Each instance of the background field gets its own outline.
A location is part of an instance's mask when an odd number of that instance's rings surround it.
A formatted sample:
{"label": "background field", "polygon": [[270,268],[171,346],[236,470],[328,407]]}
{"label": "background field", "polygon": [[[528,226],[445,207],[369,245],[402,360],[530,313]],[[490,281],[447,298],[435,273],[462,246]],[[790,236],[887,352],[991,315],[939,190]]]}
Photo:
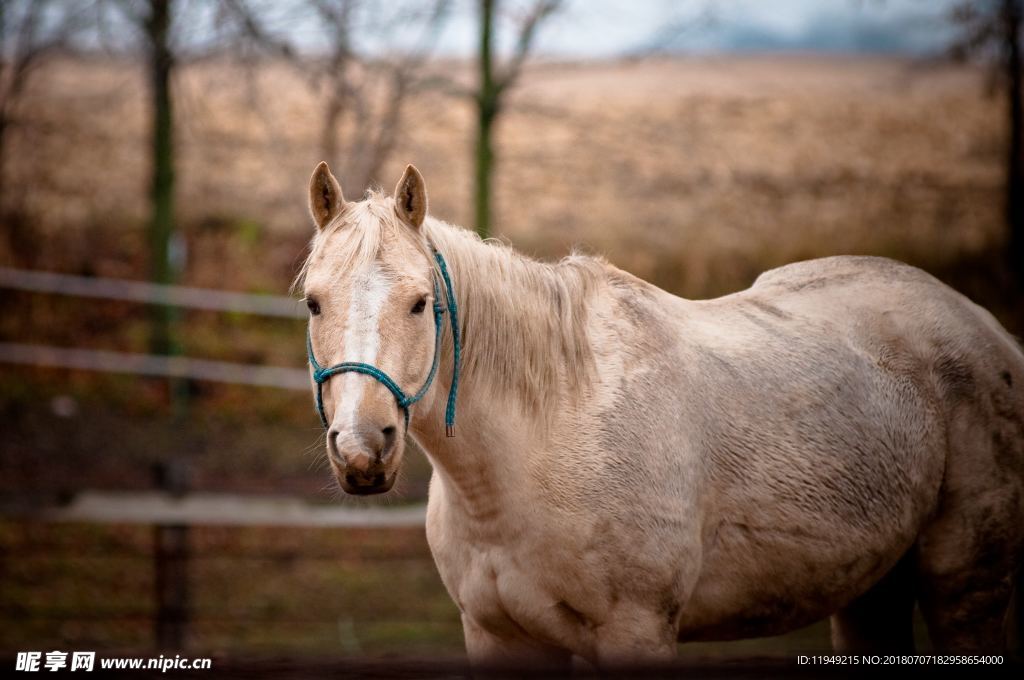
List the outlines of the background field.
{"label": "background field", "polygon": [[[1005,132],[1002,99],[988,94],[982,70],[895,57],[743,56],[536,64],[527,69],[499,130],[495,235],[540,258],[557,258],[578,247],[680,295],[699,299],[745,288],[763,270],[800,259],[843,253],[886,255],[924,267],[989,307],[1012,332],[1024,332],[1024,311],[999,256],[1005,238],[1002,214]],[[0,370],[0,491],[7,506],[68,499],[81,489],[137,489],[152,486],[151,464],[173,458],[189,461],[195,490],[297,494],[318,503],[357,503],[334,492],[322,460],[320,432],[309,394],[192,382],[187,414],[173,415],[164,380],[5,365]],[[193,533],[195,613],[191,648],[229,654],[376,655],[461,654],[459,619],[435,572],[421,532],[203,528]],[[305,208],[305,184],[317,160],[322,95],[294,65],[263,61],[254,69],[214,60],[185,66],[176,82],[179,165],[178,217],[189,251],[182,284],[286,295],[312,229]],[[33,80],[8,151],[0,265],[127,279],[146,277],[147,113],[142,70],[125,59],[82,57],[57,60]],[[0,637],[7,652],[33,643],[78,648],[146,648],[150,643],[151,536],[145,528],[50,524],[0,520]],[[472,112],[466,102],[434,91],[415,97],[381,181],[389,191],[406,163],[415,163],[427,178],[432,214],[458,224],[470,222]],[[147,316],[142,305],[0,290],[0,341],[145,352]],[[181,317],[183,352],[188,356],[303,368],[304,323],[192,311]],[[687,647],[692,655],[784,654],[827,646],[827,631],[821,625],[782,640]],[[410,461],[394,498],[359,503],[407,504],[424,499],[429,468],[419,455]],[[465,79],[468,65],[454,61],[436,66]]]}
{"label": "background field", "polygon": [[[797,260],[842,253],[894,256],[935,272],[991,308],[1011,330],[1021,330],[1021,317],[996,256],[1003,243],[1002,202],[1003,130],[1000,99],[987,96],[980,70],[878,58],[791,56],[540,65],[529,70],[500,132],[495,236],[541,258],[559,258],[574,248],[606,256],[613,263],[684,297],[703,298],[745,288],[765,269]],[[209,483],[234,488],[288,488],[318,495],[325,476],[315,469],[317,426],[305,395],[198,383],[190,421],[202,436],[159,432],[166,405],[161,380],[4,368],[7,426],[2,484],[8,490],[139,483],[162,443],[188,451],[211,469]],[[180,220],[189,259],[182,284],[286,295],[312,231],[305,207],[305,186],[318,154],[318,96],[292,68],[271,64],[250,75],[223,64],[185,68],[180,86]],[[21,221],[6,225],[0,263],[47,270],[130,279],[145,279],[146,149],[142,75],[128,63],[85,60],[59,63],[39,79],[26,106],[27,125],[13,141],[8,184]],[[466,103],[434,93],[417,101],[384,176],[398,178],[405,163],[415,162],[427,178],[432,213],[458,225],[469,221],[471,119]],[[145,351],[146,318],[140,305],[5,292],[0,339],[102,349]],[[185,314],[184,355],[298,367],[305,365],[301,322],[192,311]],[[48,400],[65,392],[77,400],[80,414],[66,422],[52,416]],[[215,467],[219,449],[231,451],[230,471]],[[408,475],[414,497],[425,491],[415,475]],[[125,444],[115,457],[105,447],[115,439]],[[102,407],[93,414],[89,400],[96,394]]]}

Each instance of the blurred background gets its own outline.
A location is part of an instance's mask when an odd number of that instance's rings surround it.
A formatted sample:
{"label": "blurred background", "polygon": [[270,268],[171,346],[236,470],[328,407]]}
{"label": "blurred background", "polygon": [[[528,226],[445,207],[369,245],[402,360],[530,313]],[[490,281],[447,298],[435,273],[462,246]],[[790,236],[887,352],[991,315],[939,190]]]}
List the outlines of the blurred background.
{"label": "blurred background", "polygon": [[[288,293],[312,232],[305,188],[315,163],[328,159],[350,199],[377,184],[389,191],[409,162],[426,176],[433,214],[549,260],[576,249],[605,255],[611,262],[680,296],[703,299],[748,287],[760,272],[792,261],[836,254],[881,254],[921,266],[990,309],[1012,333],[1024,333],[1024,197],[1019,0],[678,0],[281,0],[1,0],[0,22],[0,650],[178,650],[227,658],[459,659],[463,652],[458,613],[440,583],[423,536],[422,521],[429,467],[421,455],[410,457],[398,489],[385,499],[355,500],[333,488],[305,370],[304,310]],[[684,659],[780,656],[829,648],[826,624],[778,639],[681,646]]]}

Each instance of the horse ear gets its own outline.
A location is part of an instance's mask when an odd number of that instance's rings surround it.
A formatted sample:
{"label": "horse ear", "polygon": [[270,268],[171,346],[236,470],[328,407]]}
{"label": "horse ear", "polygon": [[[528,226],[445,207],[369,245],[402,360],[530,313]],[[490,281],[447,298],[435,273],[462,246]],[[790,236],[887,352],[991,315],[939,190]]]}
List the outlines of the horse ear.
{"label": "horse ear", "polygon": [[309,189],[309,208],[314,221],[318,229],[322,229],[334,219],[341,211],[345,203],[341,187],[337,180],[330,171],[327,162],[321,161],[315,169],[310,180]]}
{"label": "horse ear", "polygon": [[399,216],[411,226],[418,229],[422,224],[426,216],[428,204],[427,195],[424,179],[418,170],[412,165],[408,165],[394,192],[396,207]]}

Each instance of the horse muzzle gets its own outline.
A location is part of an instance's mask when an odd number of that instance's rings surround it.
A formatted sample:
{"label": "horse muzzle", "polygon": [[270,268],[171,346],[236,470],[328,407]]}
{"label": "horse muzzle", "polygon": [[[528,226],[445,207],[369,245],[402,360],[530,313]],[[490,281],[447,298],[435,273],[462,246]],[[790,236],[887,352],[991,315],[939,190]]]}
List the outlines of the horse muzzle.
{"label": "horse muzzle", "polygon": [[382,470],[369,473],[353,472],[345,472],[337,476],[339,484],[346,493],[354,495],[371,495],[385,493],[391,489],[397,476],[396,472],[390,474]]}
{"label": "horse muzzle", "polygon": [[395,433],[396,428],[392,426],[370,433],[363,432],[342,434],[333,429],[328,432],[328,456],[332,467],[342,489],[349,494],[364,495],[383,493],[391,489],[395,481],[397,465],[393,464],[398,456],[399,443]]}

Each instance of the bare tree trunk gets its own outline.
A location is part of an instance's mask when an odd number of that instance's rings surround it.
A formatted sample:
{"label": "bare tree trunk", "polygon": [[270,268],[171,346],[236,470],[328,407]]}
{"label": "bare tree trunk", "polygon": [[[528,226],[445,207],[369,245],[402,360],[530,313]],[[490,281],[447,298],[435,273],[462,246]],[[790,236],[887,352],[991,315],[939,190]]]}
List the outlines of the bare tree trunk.
{"label": "bare tree trunk", "polygon": [[1024,103],[1022,99],[1022,85],[1020,39],[1022,15],[1021,0],[1002,0],[1002,21],[1004,32],[1004,49],[1007,86],[1009,137],[1007,164],[1006,208],[1006,218],[1009,229],[1009,252],[1010,266],[1019,286],[1024,286]]}
{"label": "bare tree trunk", "polygon": [[480,29],[479,68],[480,88],[477,96],[478,126],[475,153],[475,229],[482,238],[486,238],[490,232],[492,177],[494,161],[493,146],[493,128],[499,109],[499,87],[494,77],[492,41],[494,16],[494,0],[480,0]]}
{"label": "bare tree trunk", "polygon": [[[6,213],[6,199],[4,178],[5,174],[6,148],[4,144],[8,118],[7,109],[8,96],[3,96],[0,100],[0,217]],[[0,54],[6,53],[7,49],[4,39],[6,32],[8,17],[7,12],[8,8],[6,2],[0,1]]]}
{"label": "bare tree trunk", "polygon": [[332,164],[337,164],[338,142],[338,130],[339,122],[344,112],[344,95],[339,91],[340,86],[334,82],[328,95],[328,101],[325,109],[321,141],[321,151],[323,158]]}
{"label": "bare tree trunk", "polygon": [[404,102],[409,88],[409,78],[403,67],[397,65],[391,76],[390,94],[386,109],[381,115],[382,119],[377,128],[371,148],[365,152],[365,158],[359,175],[361,184],[364,189],[380,179],[380,173],[384,163],[394,150],[401,122]]}
{"label": "bare tree trunk", "polygon": [[9,13],[10,7],[7,0],[0,0],[0,59],[4,59],[2,79],[0,86],[0,198],[6,202],[1,207],[5,211],[16,212],[14,206],[9,205],[10,197],[5,194],[6,147],[7,135],[14,120],[17,105],[28,79],[30,70],[45,52],[47,48],[40,44],[38,32],[42,16],[47,8],[45,3],[40,1],[28,6],[14,29],[18,34],[9,36],[11,17]]}
{"label": "bare tree trunk", "polygon": [[[1022,99],[1022,83],[1020,41],[1022,14],[1021,0],[1005,0],[1002,5],[1005,49],[1009,124],[1006,209],[1008,227],[1010,231],[1008,255],[1011,273],[1019,290],[1024,289],[1024,103]],[[1006,642],[1008,650],[1017,661],[1024,659],[1024,564],[1017,571],[1016,585],[1013,590],[1013,599],[1007,619],[1008,638]]]}
{"label": "bare tree trunk", "polygon": [[[174,166],[173,117],[171,83],[175,62],[170,39],[173,0],[149,0],[149,13],[145,25],[150,51],[150,73],[152,116],[152,168],[151,189],[152,211],[149,229],[150,261],[150,279],[159,284],[172,284],[176,281],[182,253],[172,253],[172,247],[176,239],[174,208]],[[181,353],[175,337],[175,327],[180,315],[179,308],[169,305],[152,305],[151,310],[150,351],[155,354],[174,355]],[[172,410],[176,418],[184,418],[188,402],[188,383],[182,379],[171,378],[167,381]]]}
{"label": "bare tree trunk", "polygon": [[[153,282],[161,284],[173,284],[174,272],[170,258],[170,245],[174,230],[173,197],[174,193],[172,100],[170,88],[174,61],[170,45],[171,7],[172,0],[149,0],[150,13],[145,23],[150,53],[150,77],[152,116],[152,166],[151,189],[152,211],[149,227],[150,277]],[[172,306],[156,305],[151,307],[150,351],[156,354],[172,354],[174,349],[172,329],[176,314]]]}
{"label": "bare tree trunk", "polygon": [[9,208],[8,201],[8,197],[5,190],[6,186],[5,180],[6,176],[6,134],[8,127],[8,118],[5,111],[0,110],[0,216],[6,216]]}
{"label": "bare tree trunk", "polygon": [[[324,159],[333,164],[339,163],[339,126],[348,108],[352,94],[348,85],[347,72],[349,66],[347,38],[339,38],[340,44],[335,47],[335,52],[331,58],[328,76],[328,98],[324,113],[324,118],[321,139],[321,149]],[[342,35],[347,28],[347,24],[338,28]],[[348,22],[348,17],[345,13],[340,21]]]}

